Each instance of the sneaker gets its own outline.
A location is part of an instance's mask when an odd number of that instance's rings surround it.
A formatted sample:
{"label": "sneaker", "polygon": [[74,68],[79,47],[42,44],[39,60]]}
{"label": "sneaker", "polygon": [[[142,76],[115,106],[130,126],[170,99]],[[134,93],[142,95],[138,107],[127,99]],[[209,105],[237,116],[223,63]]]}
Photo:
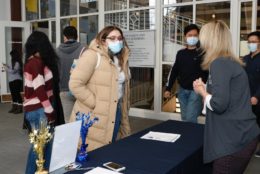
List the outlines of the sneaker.
{"label": "sneaker", "polygon": [[255,153],[255,157],[260,158],[260,150],[259,150]]}

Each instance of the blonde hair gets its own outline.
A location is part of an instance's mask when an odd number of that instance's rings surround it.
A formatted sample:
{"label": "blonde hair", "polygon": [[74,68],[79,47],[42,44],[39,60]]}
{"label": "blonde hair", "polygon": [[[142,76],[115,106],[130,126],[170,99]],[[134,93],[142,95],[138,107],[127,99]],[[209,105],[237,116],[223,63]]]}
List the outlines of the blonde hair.
{"label": "blonde hair", "polygon": [[209,68],[211,63],[216,59],[221,57],[225,58],[230,59],[237,62],[242,65],[243,65],[242,61],[234,54],[232,46],[232,40],[230,31],[228,27],[224,22],[220,20],[216,20],[208,23],[204,25],[201,29],[201,31],[199,37],[201,45],[202,50],[203,48],[204,55],[204,59],[201,66],[204,70],[208,70]]}

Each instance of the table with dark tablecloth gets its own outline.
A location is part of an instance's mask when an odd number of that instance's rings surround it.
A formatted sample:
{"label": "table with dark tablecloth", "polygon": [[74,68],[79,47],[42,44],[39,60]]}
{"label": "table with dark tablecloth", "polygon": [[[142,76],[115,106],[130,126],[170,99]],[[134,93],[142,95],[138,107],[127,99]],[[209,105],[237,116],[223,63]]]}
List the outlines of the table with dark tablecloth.
{"label": "table with dark tablecloth", "polygon": [[[122,173],[129,174],[194,174],[199,172],[203,166],[203,133],[204,125],[192,123],[169,120],[159,124],[111,144],[102,147],[93,151],[89,152],[89,158],[87,162],[83,163],[83,167],[93,167],[102,166],[102,164],[110,161],[118,163],[126,167],[126,170]],[[172,143],[141,139],[139,138],[150,131],[180,134],[182,135],[176,142]],[[87,171],[72,171],[68,174],[79,174],[84,173]]]}

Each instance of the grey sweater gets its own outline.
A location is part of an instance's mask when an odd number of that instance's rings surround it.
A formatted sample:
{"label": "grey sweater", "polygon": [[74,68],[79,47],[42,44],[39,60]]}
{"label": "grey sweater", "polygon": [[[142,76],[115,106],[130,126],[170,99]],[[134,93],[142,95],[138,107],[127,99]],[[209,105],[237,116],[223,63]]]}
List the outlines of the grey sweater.
{"label": "grey sweater", "polygon": [[227,58],[218,58],[211,63],[207,86],[207,90],[212,96],[210,102],[213,112],[207,108],[205,129],[204,136],[204,162],[207,163],[224,156],[229,155],[242,149],[259,134],[260,131],[256,122],[256,116],[252,113],[250,99],[250,91],[246,72],[244,70],[241,65]]}
{"label": "grey sweater", "polygon": [[63,91],[69,91],[68,82],[69,82],[70,74],[71,67],[74,59],[78,59],[81,52],[84,47],[81,43],[74,41],[68,41],[68,42],[60,44],[60,45],[57,49],[57,55],[58,55],[60,60],[59,64],[60,76],[60,90]]}

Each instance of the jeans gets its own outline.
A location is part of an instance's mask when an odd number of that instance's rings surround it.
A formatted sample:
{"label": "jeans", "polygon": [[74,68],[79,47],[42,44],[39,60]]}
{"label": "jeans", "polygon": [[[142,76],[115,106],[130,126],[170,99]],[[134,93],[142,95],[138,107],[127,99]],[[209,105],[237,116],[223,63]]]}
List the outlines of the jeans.
{"label": "jeans", "polygon": [[181,113],[181,117],[183,121],[194,122],[192,123],[197,123],[197,117],[201,114],[202,110],[202,99],[200,95],[195,93],[193,90],[187,90],[180,87],[178,93],[178,98],[180,103]]}
{"label": "jeans", "polygon": [[113,133],[112,142],[115,142],[117,137],[117,135],[119,131],[121,120],[121,114],[122,116],[121,111],[121,102],[118,102],[117,107],[115,121],[114,129]]}
{"label": "jeans", "polygon": [[[41,121],[46,121],[47,119],[43,108],[41,108],[34,111],[29,112],[25,112],[25,117],[28,122],[29,122],[32,129],[39,129],[39,126]],[[37,168],[36,163],[37,155],[34,151],[33,149],[33,145],[32,145],[29,151],[26,168],[25,174],[33,174],[36,172]],[[44,165],[44,169],[48,170],[50,163],[51,154],[52,146],[52,139],[50,142],[45,145],[44,156],[45,161]]]}

